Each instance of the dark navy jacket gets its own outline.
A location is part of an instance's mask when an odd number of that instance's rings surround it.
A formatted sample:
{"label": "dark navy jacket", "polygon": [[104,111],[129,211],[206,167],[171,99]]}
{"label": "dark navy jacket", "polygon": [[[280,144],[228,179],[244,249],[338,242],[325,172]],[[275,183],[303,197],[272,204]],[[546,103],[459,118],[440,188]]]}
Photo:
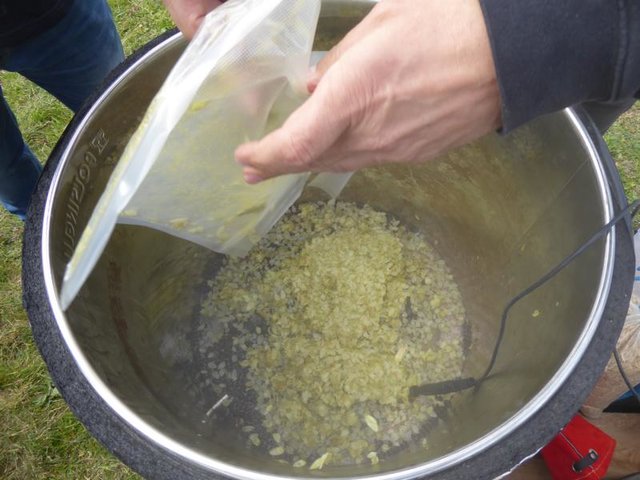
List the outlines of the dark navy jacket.
{"label": "dark navy jacket", "polygon": [[587,101],[609,101],[637,97],[640,93],[640,0],[480,0],[483,10],[492,46],[502,100],[503,131],[508,131],[539,115]]}

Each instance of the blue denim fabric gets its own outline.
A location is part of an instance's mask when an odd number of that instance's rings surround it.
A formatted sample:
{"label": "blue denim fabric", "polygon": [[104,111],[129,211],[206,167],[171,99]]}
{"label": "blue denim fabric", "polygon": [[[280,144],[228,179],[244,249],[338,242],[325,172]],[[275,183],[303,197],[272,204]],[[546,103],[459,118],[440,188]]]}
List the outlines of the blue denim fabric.
{"label": "blue denim fabric", "polygon": [[[109,8],[105,0],[76,0],[70,10],[56,25],[34,38],[15,48],[4,50],[0,56],[0,68],[19,73],[48,91],[75,112],[112,69],[124,59],[123,49]],[[0,201],[11,212],[24,220],[32,192],[35,188],[41,169],[39,162],[23,140],[14,116],[5,100],[0,88]]]}

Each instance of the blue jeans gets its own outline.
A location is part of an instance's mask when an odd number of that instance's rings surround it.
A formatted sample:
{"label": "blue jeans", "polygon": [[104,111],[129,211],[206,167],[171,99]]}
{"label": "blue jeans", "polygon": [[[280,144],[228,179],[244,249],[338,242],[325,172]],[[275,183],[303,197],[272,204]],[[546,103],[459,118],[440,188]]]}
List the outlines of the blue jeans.
{"label": "blue jeans", "polygon": [[[75,112],[115,66],[124,59],[123,49],[106,0],[76,0],[68,13],[54,26],[32,39],[14,48],[0,50],[0,69],[17,72],[46,90]],[[0,89],[0,202],[11,212],[24,220],[31,197],[41,171],[41,166],[34,154],[24,142],[15,118]]]}

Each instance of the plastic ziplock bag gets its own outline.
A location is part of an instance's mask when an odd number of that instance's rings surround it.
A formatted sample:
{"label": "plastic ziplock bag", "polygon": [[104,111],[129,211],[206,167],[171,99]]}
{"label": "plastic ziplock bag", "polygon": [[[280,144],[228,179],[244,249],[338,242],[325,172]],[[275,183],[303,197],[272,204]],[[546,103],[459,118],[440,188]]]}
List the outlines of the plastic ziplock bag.
{"label": "plastic ziplock bag", "polygon": [[[117,222],[149,226],[202,245],[218,252],[233,255],[244,255],[278,220],[301,194],[309,174],[286,175],[250,187],[244,182],[241,168],[234,160],[235,147],[247,141],[258,139],[278,127],[306,98],[305,80],[320,9],[320,0],[230,0],[209,14],[160,89],[126,148],[101,197],[66,269],[61,294],[62,308],[68,308],[98,260]],[[336,197],[349,179],[350,174],[319,174],[311,183]]]}

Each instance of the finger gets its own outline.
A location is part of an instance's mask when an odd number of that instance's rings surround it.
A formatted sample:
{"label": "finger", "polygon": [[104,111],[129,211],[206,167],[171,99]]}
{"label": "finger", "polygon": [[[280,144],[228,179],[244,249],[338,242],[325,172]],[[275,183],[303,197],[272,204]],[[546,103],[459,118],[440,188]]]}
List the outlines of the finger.
{"label": "finger", "polygon": [[327,72],[358,40],[362,35],[354,29],[350,31],[345,38],[331,49],[311,70],[307,82],[307,88],[310,94],[314,92],[320,80]]}
{"label": "finger", "polygon": [[349,110],[337,107],[346,103],[344,88],[333,88],[333,85],[341,85],[332,79],[324,84],[300,107],[289,117],[282,127],[269,134],[259,141],[245,144],[236,149],[235,155],[238,162],[244,167],[248,182],[255,183],[256,178],[265,179],[284,174],[310,171],[316,167],[316,161],[343,133],[349,125]]}
{"label": "finger", "polygon": [[205,18],[209,13],[226,1],[227,0],[198,0],[200,4],[201,9],[196,16],[195,19],[191,20],[187,28],[191,29],[188,38],[191,39],[196,34]]}
{"label": "finger", "polygon": [[354,45],[371,32],[368,26],[367,16],[365,19],[348,32],[346,36],[327,53],[310,71],[307,81],[307,88],[310,94],[314,92],[320,80],[333,65]]}
{"label": "finger", "polygon": [[176,25],[187,39],[191,39],[195,34],[206,15],[211,11],[222,4],[224,0],[164,0],[165,5],[169,13]]}

